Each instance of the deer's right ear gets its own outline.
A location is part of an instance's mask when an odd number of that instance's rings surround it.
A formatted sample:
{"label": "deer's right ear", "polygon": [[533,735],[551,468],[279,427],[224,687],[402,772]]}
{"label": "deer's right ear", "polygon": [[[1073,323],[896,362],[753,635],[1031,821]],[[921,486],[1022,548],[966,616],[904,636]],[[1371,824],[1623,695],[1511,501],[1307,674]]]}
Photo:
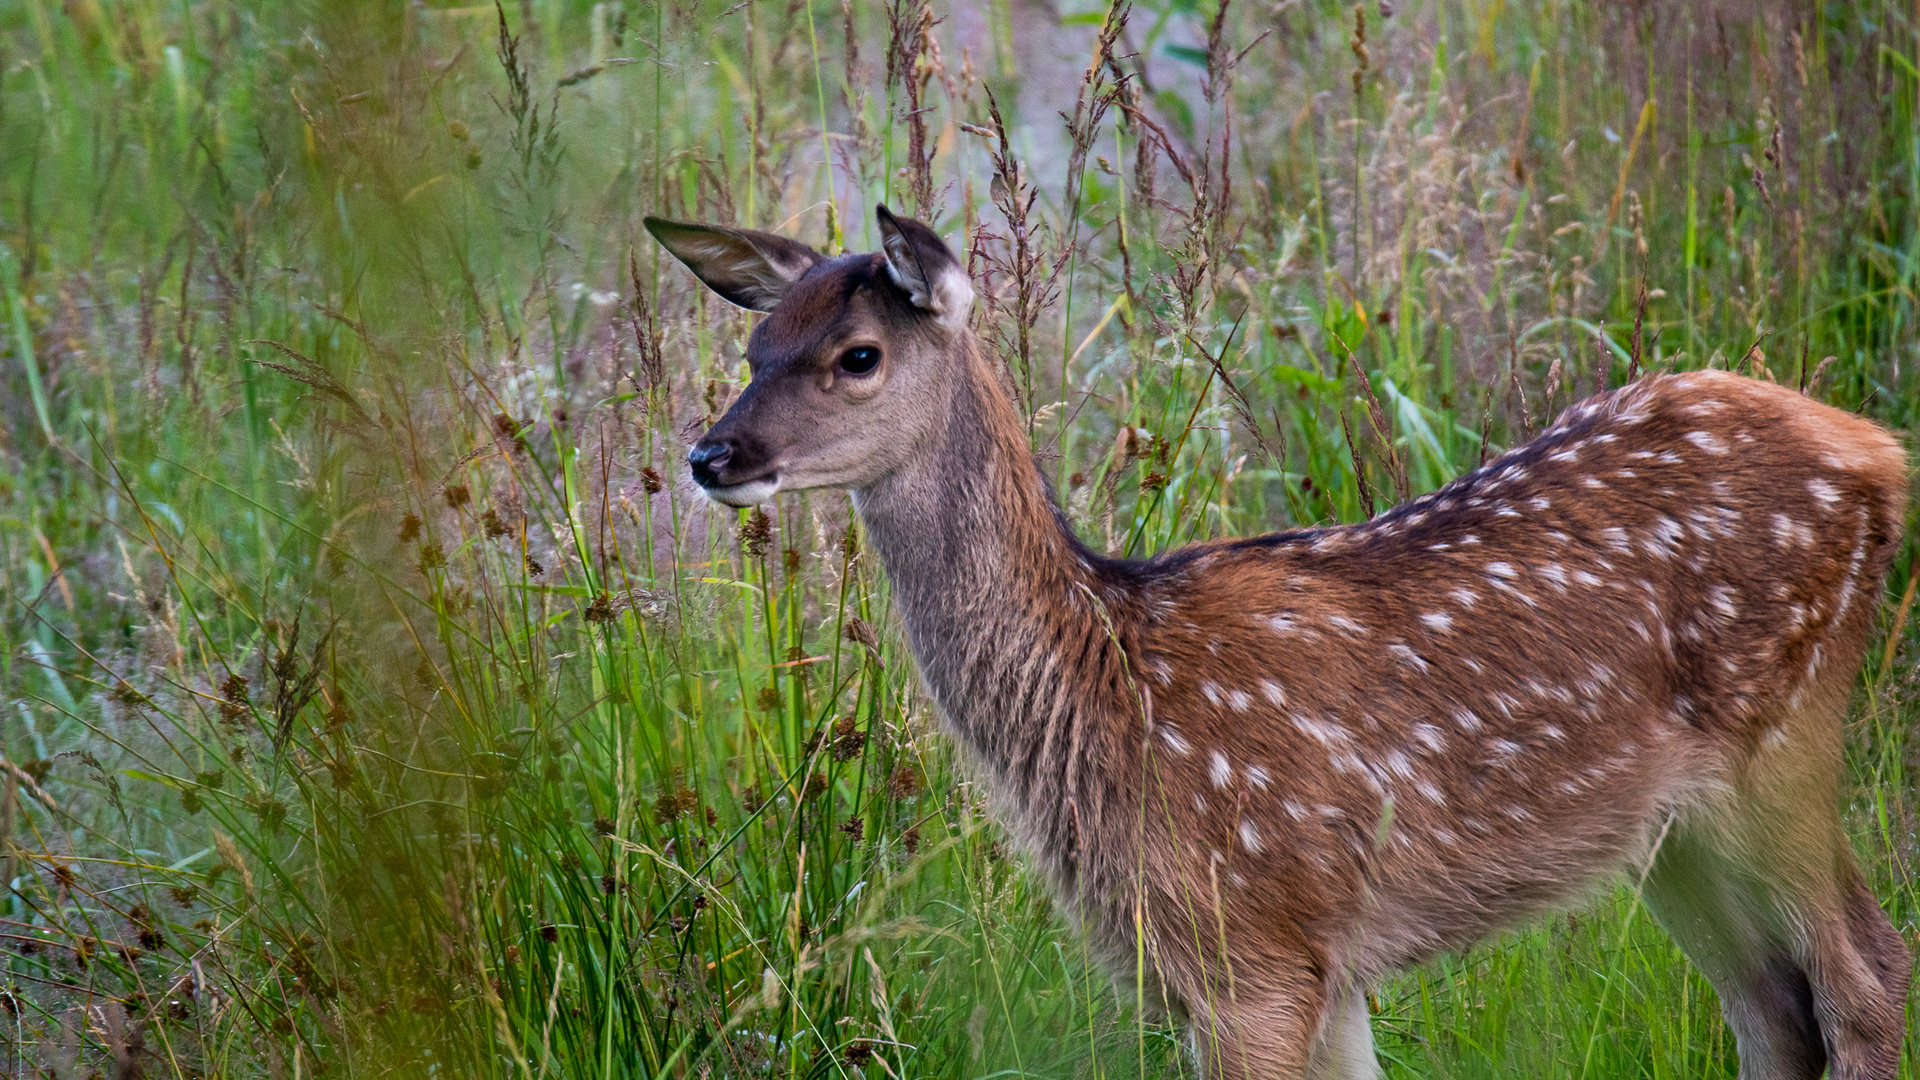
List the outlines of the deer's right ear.
{"label": "deer's right ear", "polygon": [[769,312],[778,304],[789,287],[824,257],[805,245],[767,232],[683,223],[647,216],[643,221],[649,232],[707,286],[729,302],[752,311]]}

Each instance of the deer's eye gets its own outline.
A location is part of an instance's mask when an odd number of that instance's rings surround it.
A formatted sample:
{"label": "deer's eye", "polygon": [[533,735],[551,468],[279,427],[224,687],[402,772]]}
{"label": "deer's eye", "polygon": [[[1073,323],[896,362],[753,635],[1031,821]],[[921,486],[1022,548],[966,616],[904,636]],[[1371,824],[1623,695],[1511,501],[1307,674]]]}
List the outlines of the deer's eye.
{"label": "deer's eye", "polygon": [[881,352],[877,347],[862,346],[850,349],[843,353],[839,360],[840,369],[853,375],[862,375],[872,372],[881,360]]}

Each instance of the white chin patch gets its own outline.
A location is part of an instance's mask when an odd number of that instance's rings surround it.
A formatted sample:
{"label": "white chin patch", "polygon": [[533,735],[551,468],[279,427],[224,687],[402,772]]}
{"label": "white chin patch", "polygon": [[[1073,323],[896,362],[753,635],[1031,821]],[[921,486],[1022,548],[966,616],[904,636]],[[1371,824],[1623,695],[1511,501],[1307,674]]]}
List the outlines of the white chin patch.
{"label": "white chin patch", "polygon": [[779,482],[776,478],[759,480],[725,487],[705,487],[701,489],[706,496],[724,505],[735,507],[751,507],[767,501],[779,490]]}

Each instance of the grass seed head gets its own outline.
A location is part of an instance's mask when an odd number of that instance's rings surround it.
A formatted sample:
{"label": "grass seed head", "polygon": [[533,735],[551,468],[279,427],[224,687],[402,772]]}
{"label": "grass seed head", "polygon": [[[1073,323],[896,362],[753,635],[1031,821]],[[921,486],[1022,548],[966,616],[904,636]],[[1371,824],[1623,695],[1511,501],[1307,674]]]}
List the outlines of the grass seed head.
{"label": "grass seed head", "polygon": [[617,616],[609,594],[601,591],[584,611],[583,616],[588,623],[597,625],[612,622]]}
{"label": "grass seed head", "polygon": [[900,800],[912,798],[919,792],[921,785],[920,771],[911,763],[903,762],[895,767],[889,775],[888,782],[888,791],[893,798]]}
{"label": "grass seed head", "polygon": [[760,507],[755,507],[741,526],[739,532],[739,542],[742,553],[751,558],[758,558],[764,555],[768,549],[772,539],[772,523],[770,517]]}
{"label": "grass seed head", "polygon": [[661,825],[670,824],[698,807],[698,795],[689,788],[679,788],[662,794],[654,803],[655,819]]}

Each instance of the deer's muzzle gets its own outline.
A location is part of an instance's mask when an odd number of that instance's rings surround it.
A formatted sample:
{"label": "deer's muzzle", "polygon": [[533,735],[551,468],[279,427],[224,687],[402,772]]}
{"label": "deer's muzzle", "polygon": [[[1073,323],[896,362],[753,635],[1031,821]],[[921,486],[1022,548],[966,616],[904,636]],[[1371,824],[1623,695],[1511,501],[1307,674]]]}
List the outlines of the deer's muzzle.
{"label": "deer's muzzle", "polygon": [[706,495],[723,504],[738,507],[750,506],[768,500],[779,489],[778,474],[770,469],[756,470],[751,460],[764,455],[743,452],[733,439],[714,440],[710,433],[690,450],[687,460],[692,477]]}
{"label": "deer's muzzle", "polygon": [[735,449],[730,442],[709,444],[698,444],[689,452],[688,461],[693,478],[703,489],[721,486],[719,473],[732,458]]}

